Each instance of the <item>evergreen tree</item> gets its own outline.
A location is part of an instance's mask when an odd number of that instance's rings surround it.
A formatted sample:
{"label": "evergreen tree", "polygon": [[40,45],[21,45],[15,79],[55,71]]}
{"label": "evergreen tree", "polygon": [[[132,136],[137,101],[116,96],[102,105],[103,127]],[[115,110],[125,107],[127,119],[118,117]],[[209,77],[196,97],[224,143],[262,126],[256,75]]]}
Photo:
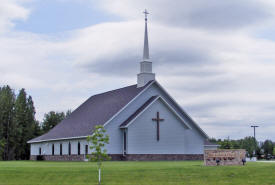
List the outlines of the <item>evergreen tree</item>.
{"label": "evergreen tree", "polygon": [[[37,126],[37,121],[35,119],[35,109],[32,98],[30,95],[27,99],[27,103],[26,118],[26,124],[27,126],[25,130],[26,132],[25,138],[24,139],[26,142],[31,139],[35,137],[36,136]],[[28,144],[26,144],[25,149],[25,158],[28,159],[30,155],[30,148]]]}
{"label": "evergreen tree", "polygon": [[67,111],[65,115],[65,119],[66,118],[71,115],[72,111],[70,109],[68,110]]}
{"label": "evergreen tree", "polygon": [[16,159],[28,159],[29,157],[29,146],[26,142],[34,137],[33,131],[34,133],[34,128],[36,123],[35,118],[35,110],[33,104],[32,98],[27,96],[25,89],[21,89],[16,99],[15,104],[15,112],[14,119],[16,126],[17,134],[15,137],[17,142],[15,155],[16,153]]}
{"label": "evergreen tree", "polygon": [[8,86],[5,86],[0,89],[0,154],[2,159],[6,160],[10,160],[13,158],[12,153],[13,155],[14,145],[15,141],[12,136],[14,135],[14,123],[12,119],[13,118],[14,110],[15,95],[13,90]]}
{"label": "evergreen tree", "polygon": [[44,118],[42,124],[42,132],[45,133],[47,132],[54,127],[64,119],[65,119],[66,115],[70,114],[68,112],[65,116],[64,112],[60,112],[50,111],[50,112],[44,115]]}
{"label": "evergreen tree", "polygon": [[39,122],[35,120],[35,110],[31,96],[28,97],[24,89],[21,89],[17,97],[16,97],[14,92],[9,86],[0,87],[0,160],[27,159],[29,158],[30,148],[27,141],[41,134],[41,130],[39,124]]}

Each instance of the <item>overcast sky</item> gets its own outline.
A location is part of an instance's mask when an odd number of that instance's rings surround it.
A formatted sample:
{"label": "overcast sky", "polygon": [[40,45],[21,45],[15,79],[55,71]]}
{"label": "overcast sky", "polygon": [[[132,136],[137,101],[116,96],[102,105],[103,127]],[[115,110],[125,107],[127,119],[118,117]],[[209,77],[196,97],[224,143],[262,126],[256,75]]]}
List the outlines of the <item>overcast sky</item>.
{"label": "overcast sky", "polygon": [[270,139],[275,140],[275,0],[232,0],[228,1],[214,0],[157,0],[24,0],[1,0],[0,7],[0,86],[8,84],[16,90],[23,88],[33,97],[37,113],[36,118],[42,121],[44,113],[52,110],[59,111],[73,110],[89,97],[94,94],[118,88],[136,83],[136,76],[142,55],[144,31],[144,16],[142,12],[146,7],[150,13],[148,20],[150,54],[157,79],[209,136],[219,138],[225,138],[229,137],[235,139],[253,135],[253,131],[250,125],[255,124],[260,126],[257,130],[257,138],[261,140]]}

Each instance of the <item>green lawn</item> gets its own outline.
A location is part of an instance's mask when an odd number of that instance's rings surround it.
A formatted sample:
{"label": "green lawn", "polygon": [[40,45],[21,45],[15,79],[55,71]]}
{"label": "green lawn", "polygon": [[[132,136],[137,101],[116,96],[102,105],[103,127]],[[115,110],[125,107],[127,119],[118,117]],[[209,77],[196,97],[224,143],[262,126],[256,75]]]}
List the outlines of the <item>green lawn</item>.
{"label": "green lawn", "polygon": [[[248,185],[246,184],[265,185],[263,184],[275,185],[275,163],[255,163],[251,162],[244,166],[225,166],[211,167],[203,166],[203,161],[174,161],[165,161],[161,162],[105,162],[103,165],[103,177],[102,184],[107,185],[176,185],[183,184],[216,185],[228,184],[237,185],[241,184]],[[86,185],[88,184],[93,185],[97,184],[97,169],[95,163],[87,162],[44,162],[22,161],[10,161],[8,162],[0,162],[0,185],[18,185],[22,184],[27,185]]]}

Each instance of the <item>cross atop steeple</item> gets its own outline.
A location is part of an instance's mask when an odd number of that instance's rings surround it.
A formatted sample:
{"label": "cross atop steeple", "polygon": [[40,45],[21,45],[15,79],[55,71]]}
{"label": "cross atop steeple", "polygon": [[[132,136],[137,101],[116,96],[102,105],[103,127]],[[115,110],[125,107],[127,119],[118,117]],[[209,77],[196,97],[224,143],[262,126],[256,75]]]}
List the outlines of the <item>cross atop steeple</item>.
{"label": "cross atop steeple", "polygon": [[147,21],[147,15],[150,13],[145,9],[143,13],[145,14],[145,21]]}
{"label": "cross atop steeple", "polygon": [[137,87],[141,87],[145,85],[150,81],[155,80],[155,75],[156,74],[152,73],[152,62],[150,61],[149,52],[148,34],[147,25],[147,15],[149,14],[147,10],[145,9],[143,13],[145,14],[145,27],[144,40],[143,55],[143,59],[140,63],[140,73],[136,76],[138,76],[137,81]]}

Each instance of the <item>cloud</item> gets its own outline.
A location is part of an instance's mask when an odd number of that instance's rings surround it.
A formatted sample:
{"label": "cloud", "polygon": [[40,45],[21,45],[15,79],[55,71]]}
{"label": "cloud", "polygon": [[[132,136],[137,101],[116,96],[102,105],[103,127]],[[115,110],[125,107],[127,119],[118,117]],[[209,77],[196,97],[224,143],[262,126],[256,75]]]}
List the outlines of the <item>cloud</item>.
{"label": "cloud", "polygon": [[155,1],[151,0],[130,1],[126,0],[119,1],[103,0],[100,5],[108,11],[127,19],[140,18],[140,10],[146,8],[153,14],[149,17],[154,21],[158,21],[164,24],[179,27],[179,26],[221,30],[241,28],[249,25],[263,22],[264,19],[272,18],[272,11],[269,7],[274,4],[267,1],[264,2],[259,0],[233,0],[229,1],[211,0],[206,1],[202,0],[189,1],[187,0],[176,0],[172,2],[165,0],[160,0],[156,3]]}
{"label": "cloud", "polygon": [[26,20],[30,12],[31,11],[21,5],[20,4],[20,3],[27,2],[27,0],[2,0],[0,6],[0,34],[3,33],[7,31],[14,26],[14,20]]}
{"label": "cloud", "polygon": [[274,16],[270,11],[274,4],[270,1],[214,1],[166,1],[162,0],[157,3],[150,1],[101,1],[92,5],[102,7],[106,11],[122,17],[120,21],[107,22],[62,33],[47,35],[28,32],[21,32],[12,28],[16,19],[27,20],[28,16],[32,16],[30,11],[22,5],[23,1],[5,1],[5,5],[20,7],[12,11],[3,11],[0,17],[1,32],[0,37],[0,85],[8,84],[17,89],[24,87],[33,97],[38,114],[38,119],[42,120],[43,114],[51,110],[64,111],[75,108],[91,95],[135,83],[142,54],[144,27],[143,18],[140,11],[146,6],[152,13],[149,18],[149,37],[150,53],[157,79],[210,136],[239,138],[250,134],[249,127],[251,123],[260,123],[259,137],[262,141],[267,138],[274,139],[274,134],[269,130],[274,127],[275,87],[275,62],[275,44],[273,40],[261,39],[254,36],[259,30],[257,25],[261,24],[262,30],[273,26],[268,20]]}

